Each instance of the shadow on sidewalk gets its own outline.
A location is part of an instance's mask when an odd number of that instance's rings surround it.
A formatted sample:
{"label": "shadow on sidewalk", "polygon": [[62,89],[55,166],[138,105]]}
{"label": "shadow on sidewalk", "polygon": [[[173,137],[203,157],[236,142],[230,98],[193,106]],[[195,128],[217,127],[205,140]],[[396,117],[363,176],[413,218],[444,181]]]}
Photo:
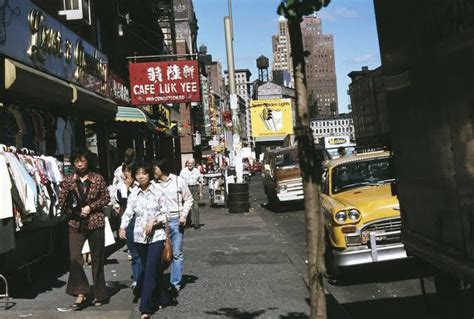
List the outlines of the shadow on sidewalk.
{"label": "shadow on sidewalk", "polygon": [[[257,318],[263,315],[269,310],[277,310],[278,308],[273,308],[262,309],[254,311],[247,311],[241,310],[237,308],[230,308],[224,307],[218,309],[214,311],[205,311],[204,313],[208,315],[213,315],[223,317],[239,319],[248,319]],[[284,315],[279,316],[280,319],[301,319],[310,318],[307,314],[300,312],[291,312]]]}

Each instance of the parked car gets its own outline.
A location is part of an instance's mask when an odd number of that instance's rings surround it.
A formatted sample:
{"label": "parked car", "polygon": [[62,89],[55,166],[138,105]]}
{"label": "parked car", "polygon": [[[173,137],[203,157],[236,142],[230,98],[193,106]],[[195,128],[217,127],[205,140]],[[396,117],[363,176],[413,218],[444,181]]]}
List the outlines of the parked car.
{"label": "parked car", "polygon": [[325,216],[327,241],[326,252],[326,264],[329,277],[337,280],[340,274],[340,267],[344,267],[403,258],[407,257],[404,246],[401,242],[401,222],[399,204],[397,198],[391,193],[391,183],[394,179],[391,167],[391,154],[386,151],[372,151],[365,153],[359,153],[328,161],[325,166],[321,187],[322,197],[322,208]]}
{"label": "parked car", "polygon": [[[283,211],[290,202],[303,200],[303,187],[300,167],[299,164],[298,152],[296,147],[288,147],[269,151],[264,155],[263,166],[263,183],[265,192],[267,195],[270,208],[275,211]],[[327,161],[330,157],[327,151],[321,146],[316,146],[316,155],[323,161]]]}

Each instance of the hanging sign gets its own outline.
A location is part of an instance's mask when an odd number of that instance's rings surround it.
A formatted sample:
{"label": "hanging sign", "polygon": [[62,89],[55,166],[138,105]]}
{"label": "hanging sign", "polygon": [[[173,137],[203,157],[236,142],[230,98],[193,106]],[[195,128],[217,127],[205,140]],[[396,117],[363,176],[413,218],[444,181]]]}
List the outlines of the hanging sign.
{"label": "hanging sign", "polygon": [[200,102],[199,75],[198,64],[196,60],[183,60],[181,61],[151,62],[137,63],[131,63],[129,66],[131,93],[131,105],[152,104],[183,103],[188,102]]}

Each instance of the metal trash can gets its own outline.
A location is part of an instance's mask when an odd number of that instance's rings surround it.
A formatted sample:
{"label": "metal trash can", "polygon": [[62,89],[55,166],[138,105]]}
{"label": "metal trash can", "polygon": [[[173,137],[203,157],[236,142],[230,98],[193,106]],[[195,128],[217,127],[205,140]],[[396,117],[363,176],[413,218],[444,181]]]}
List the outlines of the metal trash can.
{"label": "metal trash can", "polygon": [[249,199],[249,183],[228,183],[228,195],[227,206],[230,213],[239,213],[248,212],[250,208]]}

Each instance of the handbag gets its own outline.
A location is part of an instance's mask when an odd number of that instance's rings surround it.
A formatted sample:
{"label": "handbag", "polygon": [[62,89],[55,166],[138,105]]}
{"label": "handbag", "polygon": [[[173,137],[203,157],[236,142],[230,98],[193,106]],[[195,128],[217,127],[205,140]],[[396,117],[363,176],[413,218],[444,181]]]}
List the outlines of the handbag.
{"label": "handbag", "polygon": [[167,223],[166,226],[166,238],[164,242],[164,245],[161,256],[161,260],[162,266],[166,269],[169,267],[173,260],[173,252],[172,243],[170,237],[170,230],[169,223]]}

